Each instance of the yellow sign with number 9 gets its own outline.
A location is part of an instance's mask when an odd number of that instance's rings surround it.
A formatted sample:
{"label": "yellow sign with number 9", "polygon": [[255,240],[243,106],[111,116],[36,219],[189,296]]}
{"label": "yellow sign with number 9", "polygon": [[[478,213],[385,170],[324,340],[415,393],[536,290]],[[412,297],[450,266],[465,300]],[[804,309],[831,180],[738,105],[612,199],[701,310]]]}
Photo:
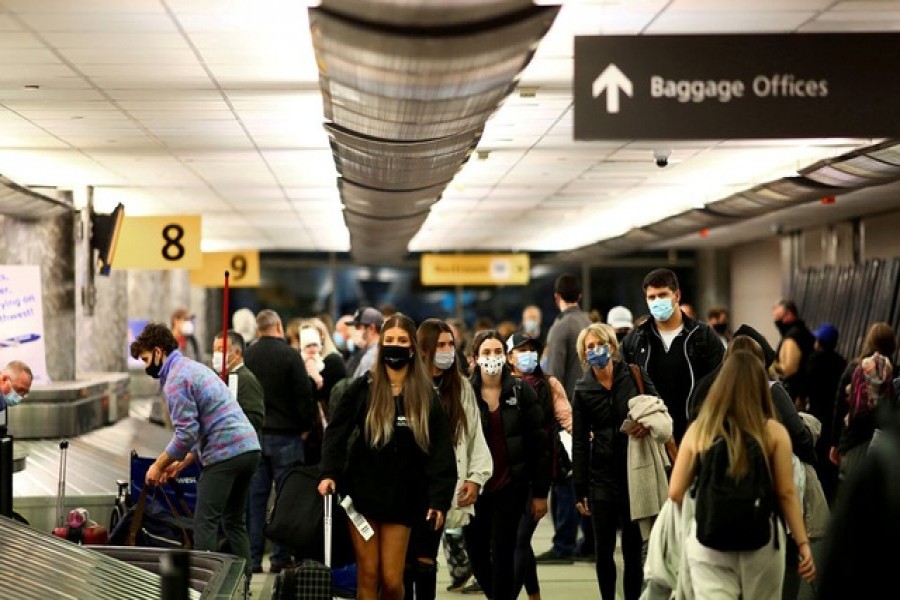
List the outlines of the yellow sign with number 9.
{"label": "yellow sign with number 9", "polygon": [[229,271],[229,287],[259,287],[260,281],[259,254],[257,250],[240,250],[228,252],[206,253],[202,254],[203,261],[202,268],[191,270],[190,277],[191,285],[203,287],[224,287],[224,272]]}
{"label": "yellow sign with number 9", "polygon": [[125,217],[122,227],[112,269],[194,269],[202,266],[201,242],[201,216],[175,216]]}

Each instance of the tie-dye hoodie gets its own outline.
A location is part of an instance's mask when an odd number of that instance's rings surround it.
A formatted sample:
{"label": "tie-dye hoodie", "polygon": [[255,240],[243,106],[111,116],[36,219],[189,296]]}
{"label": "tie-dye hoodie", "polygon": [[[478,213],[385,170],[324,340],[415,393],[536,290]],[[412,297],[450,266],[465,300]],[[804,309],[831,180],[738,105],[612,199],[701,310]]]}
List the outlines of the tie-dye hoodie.
{"label": "tie-dye hoodie", "polygon": [[207,366],[186,357],[177,349],[167,357],[160,371],[160,378],[175,432],[166,449],[168,456],[181,461],[190,450],[196,451],[202,465],[208,466],[260,448],[260,443],[253,427],[223,381]]}

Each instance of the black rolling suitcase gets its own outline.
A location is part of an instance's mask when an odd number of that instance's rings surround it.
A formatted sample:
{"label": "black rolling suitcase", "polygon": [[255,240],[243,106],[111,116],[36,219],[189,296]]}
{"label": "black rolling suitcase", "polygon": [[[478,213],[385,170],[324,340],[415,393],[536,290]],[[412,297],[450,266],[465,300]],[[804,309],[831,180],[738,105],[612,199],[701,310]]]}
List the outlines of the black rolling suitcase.
{"label": "black rolling suitcase", "polygon": [[293,566],[285,568],[277,575],[273,590],[273,600],[332,600],[332,575],[330,567],[331,560],[332,508],[333,493],[324,498],[324,563],[314,560],[306,559]]}

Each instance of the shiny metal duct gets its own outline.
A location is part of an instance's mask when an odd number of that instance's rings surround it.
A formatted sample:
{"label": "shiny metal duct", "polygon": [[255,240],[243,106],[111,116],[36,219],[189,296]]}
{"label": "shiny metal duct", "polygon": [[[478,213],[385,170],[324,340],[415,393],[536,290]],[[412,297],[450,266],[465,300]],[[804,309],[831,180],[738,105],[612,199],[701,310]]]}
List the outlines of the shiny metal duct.
{"label": "shiny metal duct", "polygon": [[55,190],[51,191],[52,195],[43,194],[16,183],[0,174],[0,213],[5,215],[24,220],[34,220],[52,216],[57,216],[74,212],[75,208],[71,200],[71,194],[62,194],[58,198]]}
{"label": "shiny metal duct", "polygon": [[619,236],[569,251],[557,253],[554,258],[559,261],[583,260],[591,257],[615,255],[639,250],[652,240],[639,241],[638,230],[657,237],[659,241],[697,232],[701,229],[731,224],[738,220],[746,220],[785,208],[847,193],[867,187],[885,184],[900,180],[900,141],[889,140],[877,144],[852,151],[831,159],[817,162],[799,171],[798,176],[780,178],[706,204],[704,208],[686,211]]}
{"label": "shiny metal duct", "polygon": [[309,9],[310,28],[320,76],[324,114],[336,167],[340,174],[339,185],[354,258],[362,262],[398,260],[405,255],[407,244],[424,222],[431,207],[474,150],[486,122],[515,87],[517,78],[557,16],[560,6],[540,6],[520,0],[326,0],[318,7]]}

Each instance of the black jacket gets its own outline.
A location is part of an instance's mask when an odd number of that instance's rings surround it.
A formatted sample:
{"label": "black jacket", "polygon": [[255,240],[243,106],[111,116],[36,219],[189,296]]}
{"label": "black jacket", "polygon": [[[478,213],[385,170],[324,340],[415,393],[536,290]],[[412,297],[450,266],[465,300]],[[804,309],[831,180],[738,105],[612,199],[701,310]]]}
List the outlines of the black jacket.
{"label": "black jacket", "polygon": [[300,354],[283,339],[272,336],[263,336],[245,350],[244,363],[256,376],[263,388],[266,416],[263,433],[286,435],[298,435],[311,429],[316,412],[312,386]]}
{"label": "black jacket", "polygon": [[321,476],[337,480],[339,494],[350,494],[358,511],[379,521],[411,524],[419,519],[424,519],[424,511],[431,507],[446,513],[451,505],[457,479],[456,460],[447,417],[436,391],[432,396],[429,415],[429,453],[423,452],[416,442],[409,427],[399,426],[403,403],[397,402],[394,433],[390,441],[377,449],[365,442],[364,426],[369,402],[370,373],[353,379],[334,408],[322,443]]}
{"label": "black jacket", "polygon": [[675,439],[679,442],[686,429],[689,417],[688,410],[688,400],[697,382],[720,364],[725,353],[720,339],[712,328],[706,324],[688,317],[682,313],[683,329],[673,342],[668,354],[665,349],[654,319],[649,319],[639,327],[631,331],[622,341],[621,352],[624,362],[637,364],[646,370],[668,408],[673,421]]}
{"label": "black jacket", "polygon": [[[533,498],[547,498],[550,484],[550,465],[547,434],[543,424],[543,413],[534,390],[519,378],[515,377],[504,367],[501,385],[500,408],[507,448],[509,467],[513,485],[530,485]],[[489,412],[487,403],[481,397],[481,370],[476,368],[471,379],[481,417],[482,428],[487,440],[488,434]]]}
{"label": "black jacket", "polygon": [[[573,431],[573,477],[577,500],[588,497],[608,501],[628,501],[627,468],[627,450],[628,436],[619,430],[628,413],[628,400],[640,394],[639,388],[628,365],[619,361],[614,362],[612,386],[608,391],[596,378],[590,368],[577,383],[572,403]],[[657,391],[647,373],[642,369],[641,374],[644,385],[644,394],[657,396]]]}

